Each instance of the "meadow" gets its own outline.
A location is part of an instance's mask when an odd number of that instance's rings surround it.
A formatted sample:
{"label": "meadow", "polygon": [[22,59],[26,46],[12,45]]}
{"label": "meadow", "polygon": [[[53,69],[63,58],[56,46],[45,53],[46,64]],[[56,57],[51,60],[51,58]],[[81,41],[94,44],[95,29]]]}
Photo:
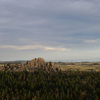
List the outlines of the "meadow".
{"label": "meadow", "polygon": [[100,71],[100,62],[74,62],[72,63],[73,62],[69,63],[62,62],[64,63],[60,62],[58,63],[56,63],[56,67],[62,70],[63,71]]}

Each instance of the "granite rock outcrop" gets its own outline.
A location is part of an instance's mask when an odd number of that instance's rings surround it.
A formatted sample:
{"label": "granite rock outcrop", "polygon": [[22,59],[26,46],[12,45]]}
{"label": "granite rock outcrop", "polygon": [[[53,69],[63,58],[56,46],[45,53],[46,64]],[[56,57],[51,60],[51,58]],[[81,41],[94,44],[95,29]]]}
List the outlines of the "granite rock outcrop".
{"label": "granite rock outcrop", "polygon": [[24,62],[26,63],[14,64],[5,64],[5,65],[3,69],[5,71],[27,71],[32,72],[37,69],[41,69],[49,71],[48,70],[54,69],[55,64],[52,62],[44,62],[46,61],[42,58],[34,58],[36,59],[32,59],[31,61]]}

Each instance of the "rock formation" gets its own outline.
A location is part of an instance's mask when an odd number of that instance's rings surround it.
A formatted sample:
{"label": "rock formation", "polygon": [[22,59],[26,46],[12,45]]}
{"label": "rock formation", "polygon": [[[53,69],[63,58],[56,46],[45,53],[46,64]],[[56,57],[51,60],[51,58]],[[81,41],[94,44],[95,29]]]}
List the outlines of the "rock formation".
{"label": "rock formation", "polygon": [[42,58],[36,58],[30,61],[25,62],[27,63],[15,64],[6,64],[4,67],[4,71],[24,71],[24,70],[32,72],[33,71],[37,69],[44,69],[48,71],[49,70],[54,68],[54,63],[52,62],[44,62],[46,61]]}
{"label": "rock formation", "polygon": [[46,64],[45,60],[42,58],[36,58],[30,61],[27,61],[26,66],[29,67],[36,67],[37,68],[44,67]]}

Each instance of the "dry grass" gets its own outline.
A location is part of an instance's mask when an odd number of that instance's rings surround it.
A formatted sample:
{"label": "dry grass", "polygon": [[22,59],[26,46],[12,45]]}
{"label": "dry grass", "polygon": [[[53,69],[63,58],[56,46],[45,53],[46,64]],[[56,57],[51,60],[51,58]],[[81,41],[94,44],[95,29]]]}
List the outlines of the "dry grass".
{"label": "dry grass", "polygon": [[0,68],[2,66],[4,66],[4,64],[0,64]]}
{"label": "dry grass", "polygon": [[63,71],[70,71],[68,70],[77,71],[100,71],[100,63],[74,63],[70,64],[66,63],[66,65],[64,64],[65,65],[56,64],[56,68],[57,67]]}

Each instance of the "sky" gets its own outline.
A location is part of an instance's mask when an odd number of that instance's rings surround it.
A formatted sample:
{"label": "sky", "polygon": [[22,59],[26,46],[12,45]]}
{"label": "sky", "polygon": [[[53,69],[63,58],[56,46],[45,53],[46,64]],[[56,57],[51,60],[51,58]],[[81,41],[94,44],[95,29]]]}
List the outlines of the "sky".
{"label": "sky", "polygon": [[28,60],[32,59],[36,57],[42,57],[48,61],[96,61],[100,61],[100,0],[0,0],[0,61],[22,60]]}

